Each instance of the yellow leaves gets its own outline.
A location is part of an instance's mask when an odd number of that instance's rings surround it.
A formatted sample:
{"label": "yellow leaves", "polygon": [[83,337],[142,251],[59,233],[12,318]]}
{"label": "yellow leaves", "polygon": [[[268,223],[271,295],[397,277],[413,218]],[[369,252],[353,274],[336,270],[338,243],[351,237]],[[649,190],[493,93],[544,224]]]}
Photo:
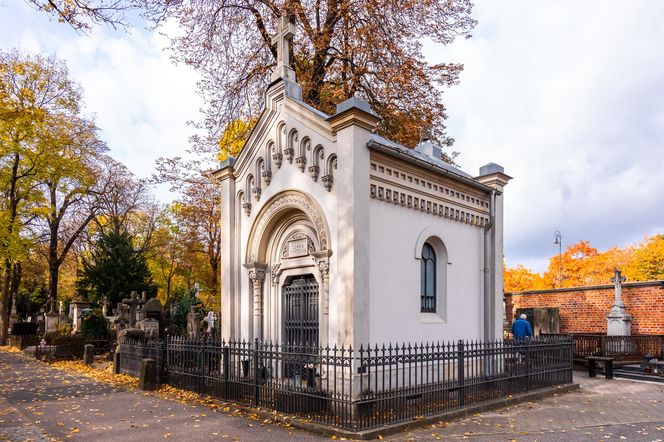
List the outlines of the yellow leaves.
{"label": "yellow leaves", "polygon": [[20,353],[20,350],[16,348],[9,346],[0,346],[0,350],[1,352],[12,353]]}
{"label": "yellow leaves", "polygon": [[521,265],[510,268],[504,267],[504,283],[506,292],[516,292],[547,289],[560,286],[560,275],[562,266],[562,287],[574,287],[594,285],[609,284],[615,269],[621,269],[629,281],[640,281],[655,280],[664,278],[664,235],[656,235],[652,237],[646,237],[643,243],[626,247],[613,247],[601,252],[590,245],[589,241],[580,241],[566,248],[561,255],[556,254],[550,258],[548,270],[543,274],[536,273]]}
{"label": "yellow leaves", "polygon": [[138,384],[138,379],[124,374],[113,374],[110,366],[108,366],[106,370],[97,369],[86,365],[79,361],[57,361],[50,364],[54,367],[65,371],[79,374],[103,383],[118,387],[129,388],[136,388]]}
{"label": "yellow leaves", "polygon": [[80,429],[76,427],[72,427],[74,428],[70,428],[69,432],[66,436],[66,438],[70,438],[74,436],[76,434],[80,432]]}
{"label": "yellow leaves", "polygon": [[217,157],[221,161],[225,161],[229,156],[236,157],[242,149],[256,121],[252,119],[253,120],[246,121],[241,119],[237,119],[230,122],[226,127],[219,142],[220,152]]}

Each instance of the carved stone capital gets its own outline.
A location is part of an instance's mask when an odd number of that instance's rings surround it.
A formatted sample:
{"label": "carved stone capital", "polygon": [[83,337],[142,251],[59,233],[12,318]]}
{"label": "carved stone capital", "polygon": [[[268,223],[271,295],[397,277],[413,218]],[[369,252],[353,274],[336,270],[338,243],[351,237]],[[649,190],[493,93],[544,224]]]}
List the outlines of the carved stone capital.
{"label": "carved stone capital", "polygon": [[264,181],[266,185],[269,185],[271,181],[272,175],[271,171],[267,170],[266,170],[262,172],[262,176]]}
{"label": "carved stone capital", "polygon": [[272,157],[273,161],[277,168],[280,168],[282,163],[283,158],[283,154],[279,152],[275,152],[277,153],[273,153]]}
{"label": "carved stone capital", "polygon": [[255,286],[257,284],[261,285],[265,278],[265,270],[261,269],[255,269],[257,270],[253,270],[249,271],[249,278]]}
{"label": "carved stone capital", "polygon": [[304,172],[306,165],[306,156],[300,156],[296,158],[295,161],[302,173],[303,172]]}
{"label": "carved stone capital", "polygon": [[294,149],[291,147],[284,149],[283,155],[289,163],[292,163],[294,155]]}
{"label": "carved stone capital", "polygon": [[328,192],[332,190],[331,189],[333,184],[333,176],[330,174],[321,177],[321,181],[323,185]]}
{"label": "carved stone capital", "polygon": [[251,212],[251,202],[246,202],[242,204],[242,207],[246,215],[249,216]]}
{"label": "carved stone capital", "polygon": [[326,260],[319,260],[317,263],[321,278],[326,280],[329,276],[329,262]]}
{"label": "carved stone capital", "polygon": [[255,187],[251,189],[251,191],[257,201],[260,200],[261,192],[261,188],[259,187]]}
{"label": "carved stone capital", "polygon": [[315,182],[317,181],[319,173],[319,166],[313,165],[308,168],[309,173],[311,177],[314,181]]}
{"label": "carved stone capital", "polygon": [[272,282],[273,285],[277,285],[279,281],[280,272],[281,264],[273,264],[270,269]]}

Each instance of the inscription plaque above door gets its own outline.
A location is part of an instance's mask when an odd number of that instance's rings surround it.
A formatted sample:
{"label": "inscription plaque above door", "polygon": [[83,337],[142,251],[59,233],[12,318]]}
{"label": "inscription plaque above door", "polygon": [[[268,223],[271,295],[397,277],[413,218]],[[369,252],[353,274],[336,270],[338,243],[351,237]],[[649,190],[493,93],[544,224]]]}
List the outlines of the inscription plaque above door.
{"label": "inscription plaque above door", "polygon": [[288,241],[288,258],[292,258],[304,256],[308,255],[308,238],[304,236],[304,238]]}
{"label": "inscription plaque above door", "polygon": [[300,231],[296,231],[287,236],[282,247],[281,258],[285,259],[303,257],[315,252],[315,247],[313,242],[309,236]]}

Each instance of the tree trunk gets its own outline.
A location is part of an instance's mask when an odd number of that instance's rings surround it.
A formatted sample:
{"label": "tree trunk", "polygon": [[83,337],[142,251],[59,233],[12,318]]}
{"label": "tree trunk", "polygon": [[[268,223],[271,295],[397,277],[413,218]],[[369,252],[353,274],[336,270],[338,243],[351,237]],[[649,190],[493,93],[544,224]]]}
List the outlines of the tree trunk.
{"label": "tree trunk", "polygon": [[9,299],[11,275],[11,271],[12,267],[9,259],[5,259],[3,276],[2,287],[2,295],[0,301],[0,345],[6,345],[9,323]]}
{"label": "tree trunk", "polygon": [[[20,262],[13,265],[13,272],[11,280],[10,290],[10,294],[9,298],[12,303],[16,305],[16,310],[18,314],[18,292],[22,276],[22,266]],[[11,312],[11,305],[9,311]]]}

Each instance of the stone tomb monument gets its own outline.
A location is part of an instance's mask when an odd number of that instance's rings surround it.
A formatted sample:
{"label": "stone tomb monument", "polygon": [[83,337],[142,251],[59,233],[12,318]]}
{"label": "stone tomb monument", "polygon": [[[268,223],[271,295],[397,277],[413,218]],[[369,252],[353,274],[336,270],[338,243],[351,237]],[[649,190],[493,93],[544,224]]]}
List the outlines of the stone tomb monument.
{"label": "stone tomb monument", "polygon": [[138,321],[138,328],[144,331],[146,337],[151,337],[158,338],[163,332],[163,321],[162,317],[163,315],[161,302],[155,297],[146,301],[142,309],[143,320]]}
{"label": "stone tomb monument", "polygon": [[626,313],[626,307],[622,300],[622,283],[627,279],[621,275],[621,270],[615,270],[614,276],[611,280],[615,285],[615,298],[611,309],[607,317],[607,336],[629,336],[631,333],[631,316]]}

